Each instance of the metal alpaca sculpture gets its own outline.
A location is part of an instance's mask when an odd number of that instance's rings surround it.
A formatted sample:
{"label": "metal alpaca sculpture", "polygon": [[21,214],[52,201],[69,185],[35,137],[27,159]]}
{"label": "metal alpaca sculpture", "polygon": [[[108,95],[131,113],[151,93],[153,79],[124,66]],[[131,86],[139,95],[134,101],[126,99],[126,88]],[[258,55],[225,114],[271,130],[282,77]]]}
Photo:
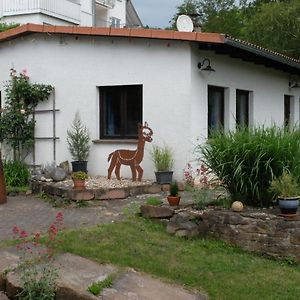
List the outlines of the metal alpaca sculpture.
{"label": "metal alpaca sculpture", "polygon": [[152,137],[153,133],[152,129],[148,127],[148,123],[146,121],[143,126],[139,123],[138,130],[138,144],[136,150],[125,150],[123,149],[117,150],[109,154],[108,159],[108,163],[111,159],[110,165],[108,169],[108,179],[111,179],[111,175],[113,170],[115,169],[115,174],[118,180],[120,180],[120,169],[121,165],[126,165],[130,166],[132,174],[132,181],[137,181],[135,180],[141,181],[143,174],[143,170],[140,165],[143,159],[144,155],[144,150],[145,142],[152,142]]}

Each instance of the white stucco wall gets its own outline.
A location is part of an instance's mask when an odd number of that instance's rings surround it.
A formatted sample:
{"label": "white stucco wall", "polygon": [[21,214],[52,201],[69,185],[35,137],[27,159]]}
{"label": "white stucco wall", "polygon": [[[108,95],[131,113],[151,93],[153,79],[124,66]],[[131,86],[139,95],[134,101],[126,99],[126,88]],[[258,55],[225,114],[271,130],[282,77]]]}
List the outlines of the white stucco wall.
{"label": "white stucco wall", "polygon": [[121,27],[122,29],[126,24],[126,0],[116,0],[115,3],[115,5],[113,9],[109,9],[108,12],[108,18],[110,18],[112,17],[120,19]]}
{"label": "white stucco wall", "polygon": [[7,16],[2,18],[2,21],[6,23],[11,23],[24,24],[28,23],[39,24],[60,25],[79,25],[77,24],[68,22],[61,19],[50,16],[43,14],[36,13],[32,14],[27,14],[11,16]]}
{"label": "white stucco wall", "polygon": [[[299,89],[288,90],[288,75],[282,72],[223,56],[197,50],[196,46],[191,46],[189,42],[105,37],[80,37],[64,35],[41,35],[35,34],[0,44],[0,78],[3,92],[3,82],[8,79],[9,70],[13,65],[18,71],[27,68],[32,82],[48,83],[55,87],[56,107],[60,110],[57,114],[56,133],[59,138],[57,142],[57,163],[66,160],[72,161],[66,145],[66,131],[70,126],[76,112],[79,111],[82,119],[89,129],[93,140],[99,139],[99,99],[98,86],[143,84],[143,118],[154,131],[153,144],[167,144],[175,150],[175,176],[182,179],[182,171],[186,163],[193,158],[193,151],[197,137],[206,138],[207,132],[207,84],[226,87],[228,92],[227,127],[234,128],[235,106],[235,89],[242,89],[253,91],[253,112],[255,123],[270,125],[273,121],[282,124],[283,120],[283,94],[295,95],[295,119],[299,121]],[[136,144],[112,143],[92,144],[88,165],[89,173],[93,175],[106,175],[108,166],[107,159],[109,153],[119,148],[134,149]],[[51,142],[37,141],[36,163],[52,162],[53,155]],[[37,116],[37,136],[52,135],[52,115]],[[143,166],[145,178],[153,178],[154,169],[149,155],[152,145],[146,144]],[[215,72],[209,76],[198,70],[197,63],[205,57],[209,57]],[[127,167],[122,167],[121,175],[126,177],[131,175]],[[39,107],[49,108],[51,101]]]}

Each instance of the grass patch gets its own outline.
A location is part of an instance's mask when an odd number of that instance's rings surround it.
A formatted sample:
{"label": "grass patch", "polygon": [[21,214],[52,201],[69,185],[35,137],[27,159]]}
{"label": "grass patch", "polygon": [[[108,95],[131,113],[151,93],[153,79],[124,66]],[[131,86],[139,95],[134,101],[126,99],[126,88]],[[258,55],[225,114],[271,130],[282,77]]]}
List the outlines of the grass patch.
{"label": "grass patch", "polygon": [[6,190],[7,194],[12,193],[17,193],[15,194],[23,193],[25,194],[29,189],[30,191],[30,187],[27,185],[25,186],[6,186]]}
{"label": "grass patch", "polygon": [[104,288],[108,288],[112,287],[114,279],[115,279],[117,274],[115,273],[111,274],[109,274],[104,280],[100,281],[94,282],[89,286],[87,290],[94,295],[96,295],[96,296],[100,294]]}
{"label": "grass patch", "polygon": [[177,283],[193,289],[203,290],[209,293],[210,299],[236,300],[271,299],[300,299],[300,267],[282,262],[270,260],[241,250],[217,241],[198,239],[188,240],[169,235],[165,231],[165,226],[161,223],[140,218],[132,218],[122,223],[107,224],[91,228],[70,231],[65,233],[63,241],[59,246],[60,251],[69,252],[104,263],[111,263],[123,267],[131,267]]}

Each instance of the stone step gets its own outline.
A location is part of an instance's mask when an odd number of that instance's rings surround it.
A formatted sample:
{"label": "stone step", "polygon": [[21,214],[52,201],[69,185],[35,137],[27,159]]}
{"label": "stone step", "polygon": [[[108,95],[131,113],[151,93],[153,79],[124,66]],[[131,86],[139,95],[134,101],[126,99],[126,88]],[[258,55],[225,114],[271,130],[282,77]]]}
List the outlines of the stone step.
{"label": "stone step", "polygon": [[[159,300],[203,300],[208,298],[206,294],[193,293],[186,290],[179,286],[169,284],[145,274],[129,269],[122,272],[116,267],[108,264],[100,264],[90,260],[71,254],[66,253],[56,257],[55,264],[59,271],[58,290],[56,300],[93,300],[100,299],[87,291],[88,287],[94,282],[101,281],[111,274],[119,273],[113,282],[112,288],[105,288],[99,298],[106,300],[123,300],[127,299],[152,300],[152,299]],[[19,271],[10,271],[6,276],[2,276],[2,281],[1,290],[5,292],[10,299],[16,299],[16,295],[21,289]],[[1,274],[11,266],[15,266],[18,262],[18,256],[11,250],[0,249],[0,272]],[[0,294],[0,300],[8,300],[4,294]]]}

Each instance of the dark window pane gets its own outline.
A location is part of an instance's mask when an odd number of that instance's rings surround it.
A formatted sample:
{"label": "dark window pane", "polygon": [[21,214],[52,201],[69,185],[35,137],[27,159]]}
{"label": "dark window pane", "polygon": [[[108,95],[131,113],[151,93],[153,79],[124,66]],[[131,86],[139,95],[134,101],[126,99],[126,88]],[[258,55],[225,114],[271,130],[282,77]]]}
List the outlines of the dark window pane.
{"label": "dark window pane", "polygon": [[224,126],[224,88],[209,86],[208,93],[208,131],[209,135],[210,135],[212,131],[218,130],[222,130]]}
{"label": "dark window pane", "polygon": [[291,97],[292,96],[286,95],[284,97],[284,124],[287,128],[290,124],[290,118],[291,113],[290,109],[291,103]]}
{"label": "dark window pane", "polygon": [[121,134],[121,100],[117,92],[112,91],[108,91],[106,92],[105,103],[105,135],[110,136],[120,136]]}
{"label": "dark window pane", "polygon": [[126,109],[126,120],[127,120],[125,128],[125,135],[130,136],[136,136],[137,134],[137,127],[138,123],[141,123],[142,117],[141,119],[142,111],[142,103],[140,100],[142,96],[142,91],[141,86],[138,88],[133,88],[129,89],[127,94]]}
{"label": "dark window pane", "polygon": [[236,121],[237,125],[244,126],[248,126],[249,124],[249,93],[248,91],[238,90],[236,92]]}
{"label": "dark window pane", "polygon": [[142,85],[132,85],[130,86],[120,86],[100,87],[100,138],[122,138],[137,139],[137,133],[138,123],[142,123]]}

